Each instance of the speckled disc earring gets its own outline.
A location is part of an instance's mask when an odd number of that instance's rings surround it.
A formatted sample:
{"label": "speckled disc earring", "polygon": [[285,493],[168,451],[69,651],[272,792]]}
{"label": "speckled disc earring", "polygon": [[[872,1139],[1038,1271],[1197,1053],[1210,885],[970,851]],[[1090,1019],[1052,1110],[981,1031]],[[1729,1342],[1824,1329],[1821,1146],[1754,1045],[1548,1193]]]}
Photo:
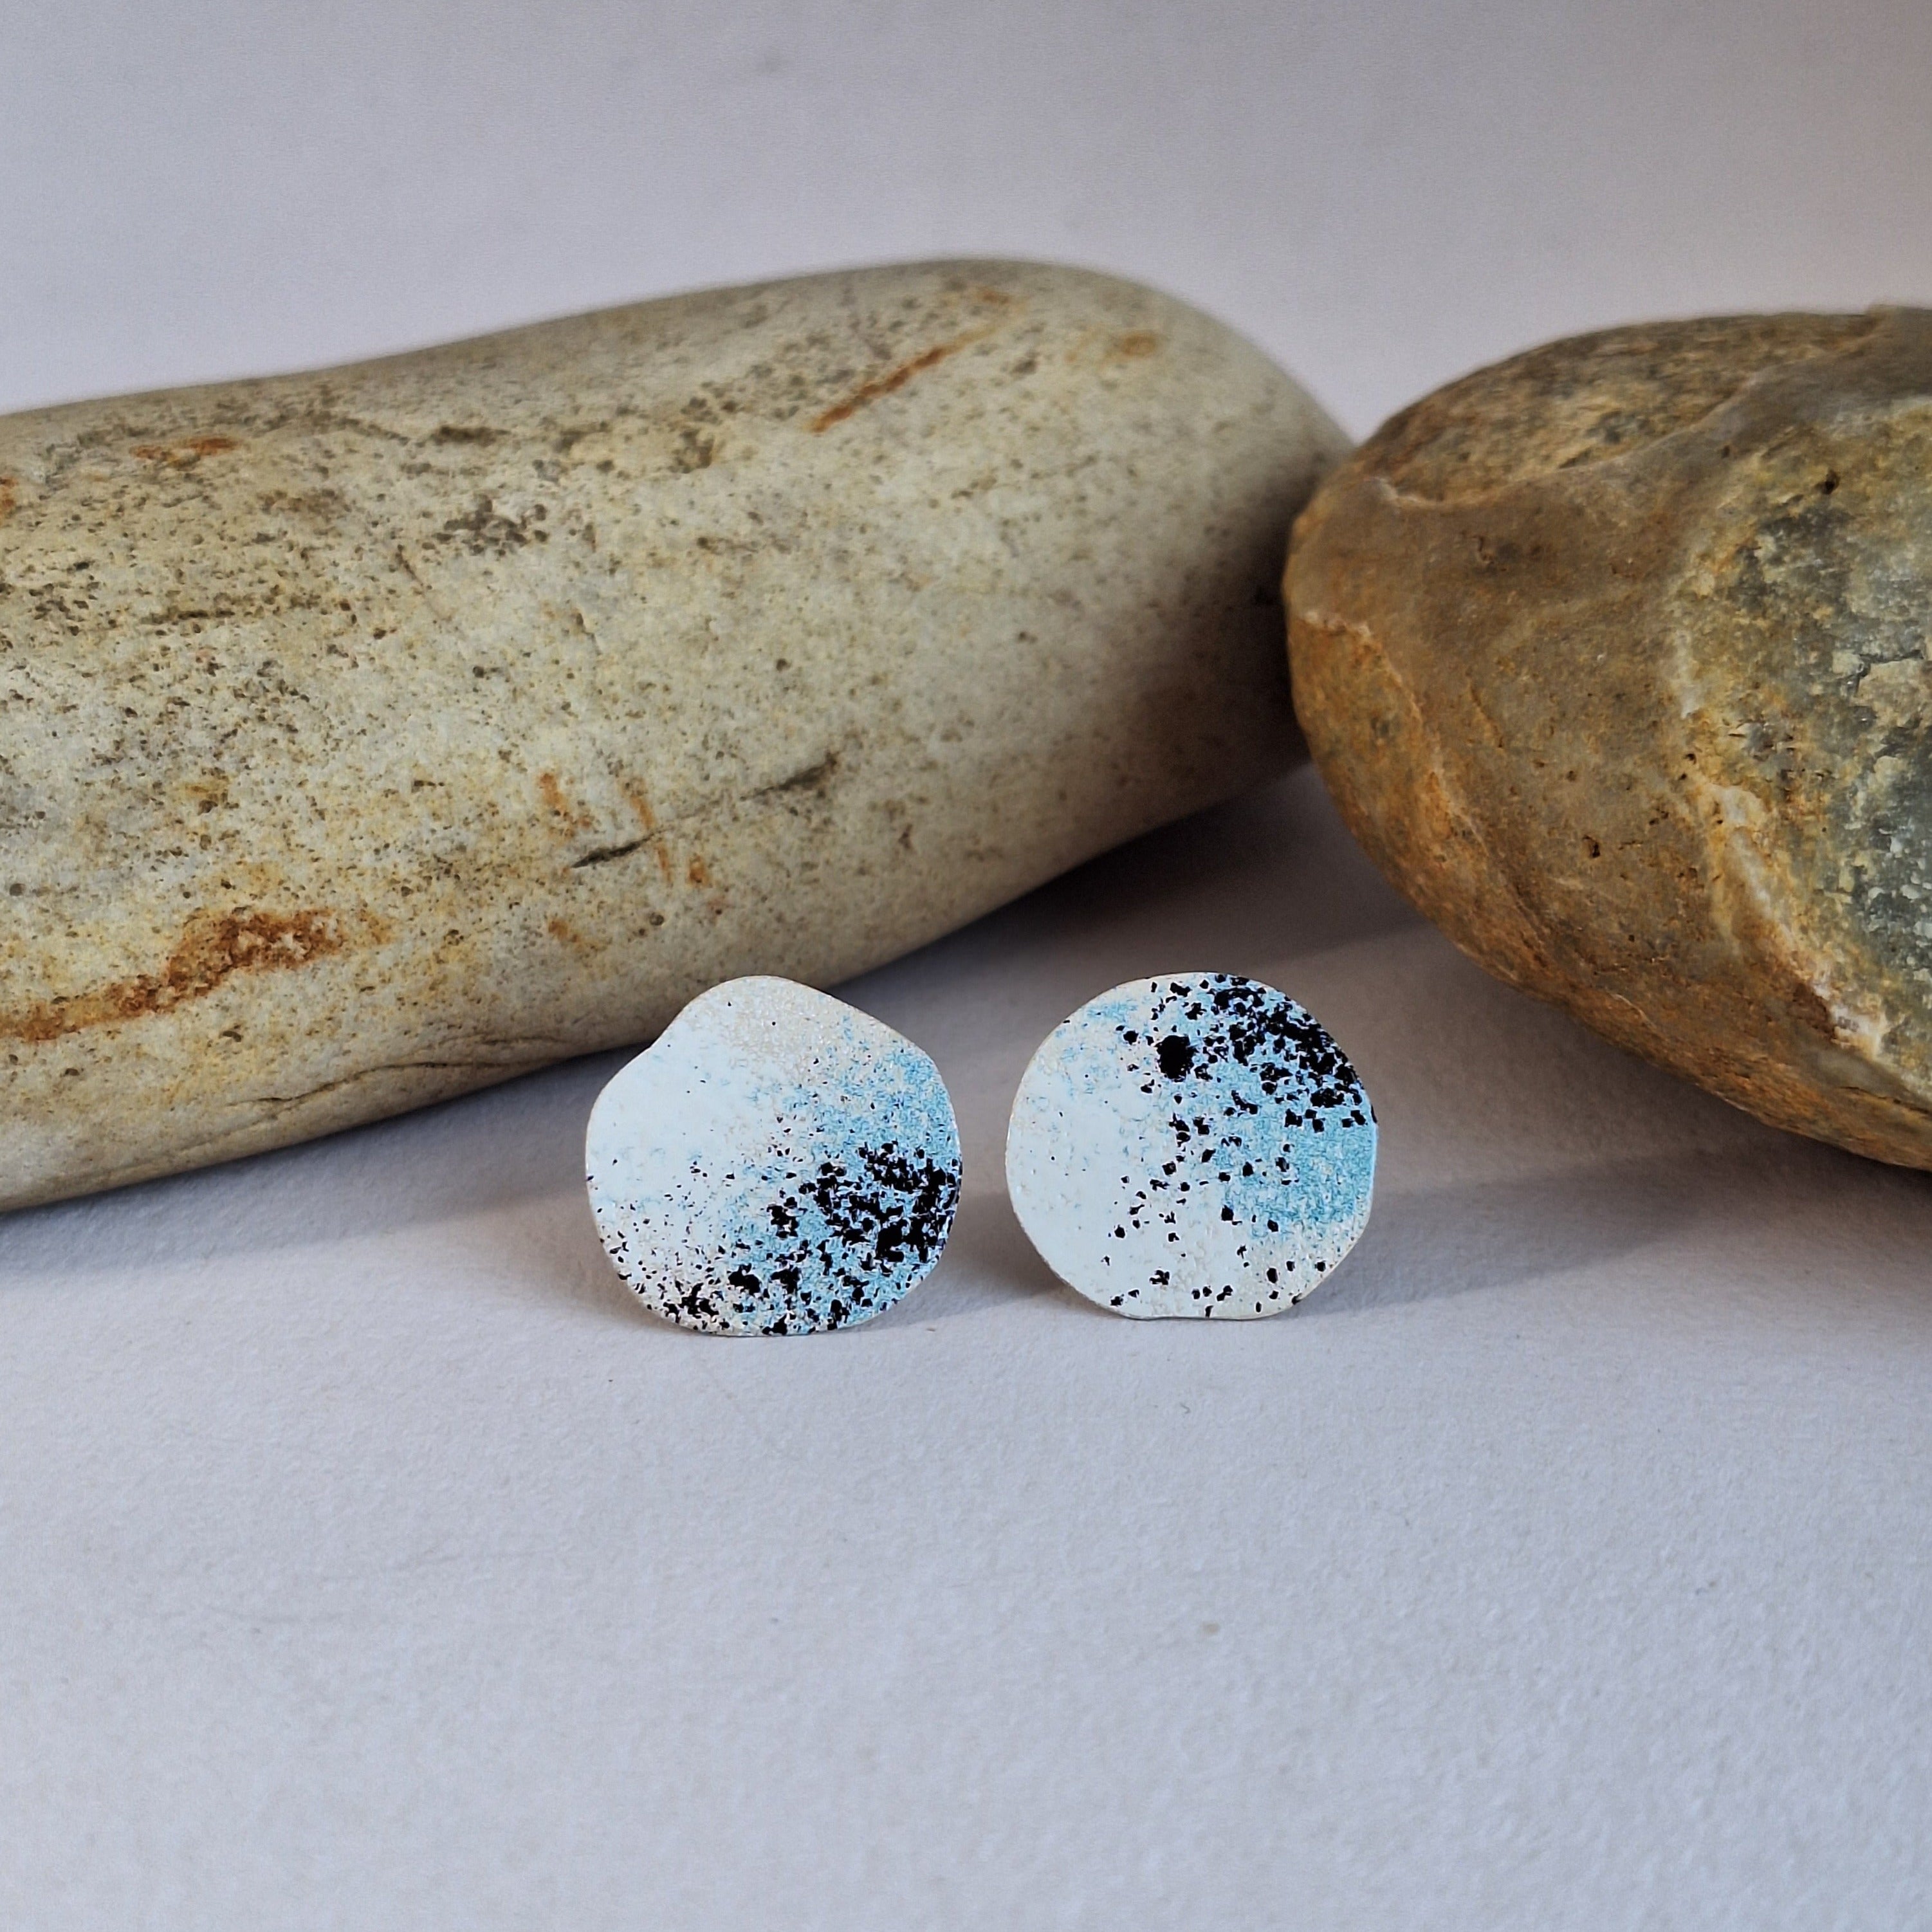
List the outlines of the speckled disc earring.
{"label": "speckled disc earring", "polygon": [[1250,1319],[1281,1312],[1316,1287],[1354,1244],[1369,1218],[1377,1138],[1375,1115],[1354,1070],[1324,1028],[1286,994],[1254,980],[1222,974],[1187,974],[1126,983],[1089,1002],[1054,1030],[1026,1068],[1012,1113],[1006,1152],[1009,1192],[1019,1220],[1053,1270],[1086,1298],[1123,1315]]}
{"label": "speckled disc earring", "polygon": [[851,1325],[876,1316],[911,1290],[936,1264],[950,1232],[962,1184],[959,1139],[949,1096],[932,1059],[880,1022],[820,992],[782,979],[760,976],[730,980],[700,996],[606,1086],[592,1109],[586,1137],[587,1185],[598,1229],[617,1271],[650,1308],[670,1321],[715,1334],[799,1334]]}

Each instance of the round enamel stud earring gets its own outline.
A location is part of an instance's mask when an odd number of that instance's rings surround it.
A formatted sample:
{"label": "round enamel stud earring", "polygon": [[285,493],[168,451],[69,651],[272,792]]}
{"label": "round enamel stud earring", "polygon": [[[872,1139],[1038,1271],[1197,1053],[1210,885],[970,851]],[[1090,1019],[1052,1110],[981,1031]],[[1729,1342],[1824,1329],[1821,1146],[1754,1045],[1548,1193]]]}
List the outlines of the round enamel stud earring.
{"label": "round enamel stud earring", "polygon": [[935,1266],[949,1234],[962,1186],[959,1140],[951,1104],[935,1065],[920,1048],[875,1019],[818,991],[782,979],[756,976],[724,982],[692,1000],[655,1042],[610,1080],[592,1108],[586,1138],[586,1184],[601,1238],[619,1273],[650,1308],[671,1322],[716,1334],[797,1334],[852,1325],[872,1318],[904,1297]]}
{"label": "round enamel stud earring", "polygon": [[1318,1285],[1361,1234],[1370,1212],[1377,1136],[1375,1115],[1355,1071],[1325,1029],[1286,994],[1254,980],[1222,974],[1188,974],[1132,982],[1094,998],[1054,1030],[1026,1068],[1012,1112],[1006,1154],[1009,1193],[1021,1223],[1054,1272],[1086,1298],[1126,1316],[1253,1318],[1281,1312]]}

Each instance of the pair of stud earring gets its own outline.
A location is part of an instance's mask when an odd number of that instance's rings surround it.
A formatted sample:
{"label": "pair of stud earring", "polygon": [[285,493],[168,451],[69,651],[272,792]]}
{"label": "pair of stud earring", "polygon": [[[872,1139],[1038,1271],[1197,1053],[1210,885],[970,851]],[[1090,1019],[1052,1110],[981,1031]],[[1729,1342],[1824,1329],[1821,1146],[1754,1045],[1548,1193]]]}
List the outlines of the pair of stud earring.
{"label": "pair of stud earring", "polygon": [[[649,1307],[672,1322],[716,1334],[796,1334],[850,1325],[880,1314],[917,1286],[940,1259],[961,1194],[961,1148],[950,1097],[931,1058],[878,1021],[820,992],[782,979],[757,976],[724,982],[699,997],[604,1088],[592,1110],[586,1140],[587,1186],[601,1238],[618,1272]],[[1325,1029],[1280,991],[1238,975],[1190,973],[1127,982],[1088,1002],[1053,1030],[1025,1070],[1010,1120],[1005,1160],[1010,1198],[1022,1226],[1055,1274],[1090,1300],[1124,1316],[1252,1318],[1281,1312],[1321,1282],[1362,1233],[1370,1210],[1376,1144],[1376,1118],[1356,1072]]]}

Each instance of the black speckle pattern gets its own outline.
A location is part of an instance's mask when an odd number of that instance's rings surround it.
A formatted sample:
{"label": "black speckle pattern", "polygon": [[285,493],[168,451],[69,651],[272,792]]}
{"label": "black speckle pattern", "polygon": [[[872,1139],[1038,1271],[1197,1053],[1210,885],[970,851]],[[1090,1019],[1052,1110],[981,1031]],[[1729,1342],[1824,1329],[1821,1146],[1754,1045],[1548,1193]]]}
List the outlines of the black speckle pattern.
{"label": "black speckle pattern", "polygon": [[1093,1000],[1054,1031],[1028,1069],[1016,1102],[1008,1147],[1008,1179],[1016,1212],[1055,1270],[1092,1299],[1127,1315],[1268,1316],[1298,1301],[1340,1261],[1365,1225],[1372,1191],[1377,1124],[1358,1076],[1334,1040],[1303,1008],[1274,988],[1238,976],[1209,973],[1132,982]]}
{"label": "black speckle pattern", "polygon": [[762,978],[728,983],[692,1004],[649,1052],[630,1064],[600,1098],[589,1137],[589,1180],[601,1235],[618,1270],[657,1312],[680,1324],[721,1334],[800,1334],[867,1320],[904,1296],[938,1261],[958,1204],[961,1174],[956,1127],[937,1070],[920,1050],[876,1022],[812,989]]}

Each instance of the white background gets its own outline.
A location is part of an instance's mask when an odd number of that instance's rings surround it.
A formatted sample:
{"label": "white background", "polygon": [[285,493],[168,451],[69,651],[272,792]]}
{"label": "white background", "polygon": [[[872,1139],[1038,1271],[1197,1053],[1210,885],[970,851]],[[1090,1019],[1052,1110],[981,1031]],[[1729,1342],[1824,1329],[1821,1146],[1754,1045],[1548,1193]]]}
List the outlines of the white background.
{"label": "white background", "polygon": [[[1919,1927],[1932,1912],[1932,1183],[1768,1132],[1486,980],[1375,880],[1305,771],[1272,793],[1142,842],[850,991],[937,1054],[961,1112],[969,1186],[952,1250],[917,1298],[868,1329],[799,1342],[723,1343],[653,1325],[605,1269],[578,1184],[579,1135],[607,1060],[284,1155],[0,1222],[0,1922],[11,1928],[1099,1928]],[[878,4],[109,5],[0,4],[0,406],[338,359],[688,285],[936,251],[1057,256],[1150,279],[1235,322],[1361,432],[1419,390],[1546,334],[1666,312],[1932,298],[1932,10],[1922,0],[1750,4]],[[1252,971],[1325,1018],[1363,1069],[1384,1123],[1383,1182],[1369,1236],[1326,1293],[1289,1317],[1234,1328],[1110,1320],[1052,1285],[1000,1192],[1000,1125],[1030,1048],[1072,1005],[1130,974],[1190,966]]]}

